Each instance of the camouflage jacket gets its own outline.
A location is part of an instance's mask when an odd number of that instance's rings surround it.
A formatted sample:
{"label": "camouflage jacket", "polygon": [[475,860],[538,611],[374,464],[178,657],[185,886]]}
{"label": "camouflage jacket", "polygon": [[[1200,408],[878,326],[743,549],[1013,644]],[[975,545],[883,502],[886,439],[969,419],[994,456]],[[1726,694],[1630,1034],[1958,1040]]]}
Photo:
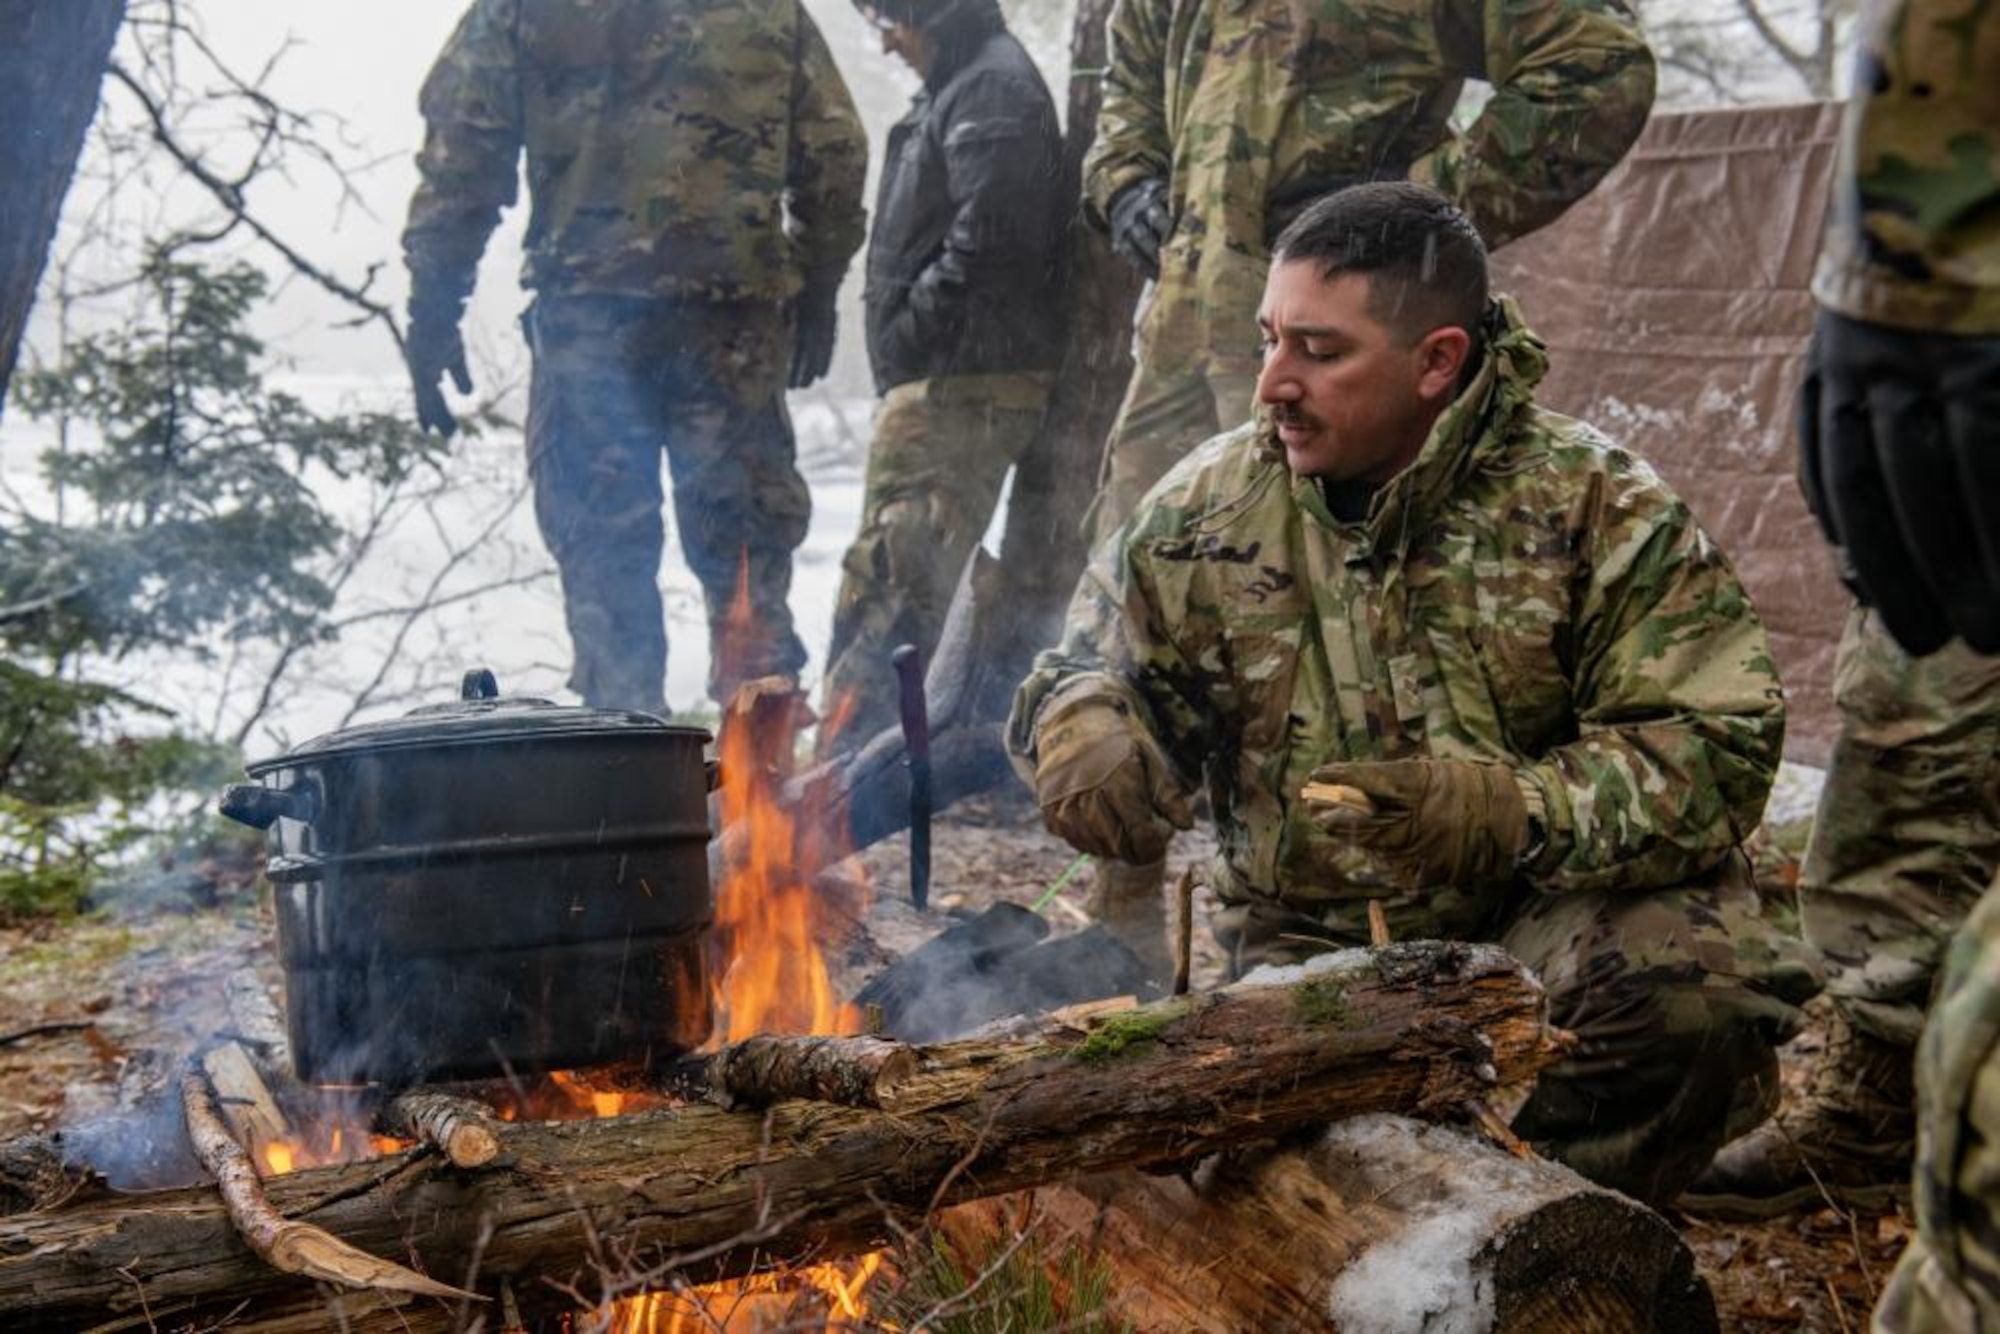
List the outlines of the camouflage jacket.
{"label": "camouflage jacket", "polygon": [[1850,317],[1911,329],[1970,334],[2000,334],[2000,0],[1870,0],[1862,13],[1856,95],[1849,106],[1814,292],[1821,304]]}
{"label": "camouflage jacket", "polygon": [[1875,1313],[1873,1328],[1880,1334],[1970,1334],[2000,1330],[2000,1238],[1994,1232],[1995,1202],[2000,1196],[2000,882],[1983,896],[1952,942],[1933,1007],[1921,1039],[1917,1061],[1919,1126],[1913,1202],[1918,1234],[1905,1251]]}
{"label": "camouflage jacket", "polygon": [[[1119,191],[1148,176],[1167,179],[1175,226],[1161,256],[1162,278],[1147,320],[1161,365],[1193,358],[1223,371],[1255,372],[1255,313],[1275,235],[1312,197],[1362,178],[1408,175],[1436,186],[1462,203],[1492,245],[1544,225],[1592,188],[1626,151],[1643,126],[1654,95],[1655,62],[1622,0],[1119,0],[1110,23],[1111,52],[1097,134],[1085,164],[1086,207],[1102,222]],[[1447,124],[1467,77],[1490,81],[1495,93],[1462,139]]]}
{"label": "camouflage jacket", "polygon": [[[1493,309],[1488,354],[1475,379],[1441,417],[1415,463],[1374,496],[1364,521],[1336,521],[1316,480],[1294,476],[1256,423],[1212,440],[1175,467],[1092,562],[1072,602],[1064,645],[1043,655],[1017,695],[1008,744],[1032,761],[1034,716],[1054,691],[1100,690],[1123,700],[1160,740],[1190,786],[1205,778],[1221,843],[1217,891],[1225,901],[1271,896],[1298,908],[1381,892],[1345,881],[1339,847],[1308,820],[1296,793],[1323,762],[1430,756],[1507,762],[1543,818],[1546,840],[1527,875],[1541,889],[1649,889],[1685,880],[1718,863],[1757,822],[1781,749],[1784,705],[1763,627],[1727,561],[1651,469],[1586,426],[1532,404],[1547,359],[1508,301]],[[1470,885],[1390,904],[1399,931],[1473,932],[1508,888]]]}
{"label": "camouflage jacket", "polygon": [[474,0],[425,82],[419,103],[429,127],[403,242],[415,301],[460,302],[472,291],[478,259],[501,211],[515,200],[518,160],[525,149],[530,205],[523,282],[549,293],[783,300],[807,278],[837,281],[864,237],[865,132],[823,40],[799,0]]}

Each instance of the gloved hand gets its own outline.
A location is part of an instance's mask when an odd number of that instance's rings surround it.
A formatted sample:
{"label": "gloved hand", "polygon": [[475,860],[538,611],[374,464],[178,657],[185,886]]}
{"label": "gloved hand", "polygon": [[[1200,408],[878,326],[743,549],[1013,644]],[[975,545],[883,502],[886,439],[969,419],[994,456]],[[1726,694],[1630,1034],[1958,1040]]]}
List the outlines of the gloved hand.
{"label": "gloved hand", "polygon": [[793,317],[795,338],[788,379],[788,388],[804,389],[822,378],[829,369],[836,340],[838,281],[810,280],[793,303]]}
{"label": "gloved hand", "polygon": [[1159,253],[1173,229],[1173,220],[1166,203],[1167,183],[1159,178],[1147,178],[1127,186],[1112,200],[1109,211],[1110,237],[1113,250],[1144,277],[1157,280],[1160,270]]}
{"label": "gloved hand", "polygon": [[1123,701],[1099,693],[1053,699],[1035,728],[1035,790],[1047,827],[1081,851],[1134,864],[1152,863],[1164,856],[1174,829],[1191,829],[1194,819],[1189,799],[1160,746]]}
{"label": "gloved hand", "polygon": [[1978,653],[2000,653],[2000,432],[2000,337],[1907,331],[1820,311],[1800,399],[1800,481],[1809,505],[1838,552],[1844,576],[1862,601],[1875,608],[1891,635],[1913,656],[1933,652],[1958,634]]}
{"label": "gloved hand", "polygon": [[[1466,760],[1412,760],[1330,764],[1315,770],[1302,796],[1314,824],[1331,836],[1347,839],[1385,864],[1408,888],[1477,885],[1510,878],[1529,836],[1529,812],[1509,766]],[[1366,804],[1317,796],[1313,787],[1324,784],[1354,789],[1365,795]]]}
{"label": "gloved hand", "polygon": [[446,403],[439,381],[448,374],[461,395],[473,389],[459,327],[461,308],[456,302],[442,305],[413,301],[404,342],[404,356],[412,381],[419,425],[448,439],[458,431],[458,422]]}

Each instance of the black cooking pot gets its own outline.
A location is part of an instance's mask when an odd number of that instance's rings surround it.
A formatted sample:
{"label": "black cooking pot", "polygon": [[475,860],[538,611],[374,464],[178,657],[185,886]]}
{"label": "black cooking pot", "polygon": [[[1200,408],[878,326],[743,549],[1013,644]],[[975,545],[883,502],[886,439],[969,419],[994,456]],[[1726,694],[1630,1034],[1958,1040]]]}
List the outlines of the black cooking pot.
{"label": "black cooking pot", "polygon": [[247,769],[253,782],[228,789],[222,814],[272,833],[267,875],[274,885],[293,1062],[305,1081],[400,1083],[670,1058],[704,1041],[711,1025],[702,943],[713,913],[706,858],[709,733],[644,714],[558,706],[540,698],[501,698],[490,671],[468,672],[460,701],[323,736]]}

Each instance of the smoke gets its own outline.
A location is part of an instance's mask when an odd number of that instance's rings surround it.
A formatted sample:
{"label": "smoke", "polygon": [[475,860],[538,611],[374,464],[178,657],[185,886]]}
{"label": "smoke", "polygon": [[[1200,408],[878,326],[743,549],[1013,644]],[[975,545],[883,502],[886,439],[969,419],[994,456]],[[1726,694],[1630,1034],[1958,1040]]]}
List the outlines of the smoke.
{"label": "smoke", "polygon": [[1160,992],[1136,955],[1098,926],[1050,941],[1048,923],[1029,909],[1000,902],[977,916],[956,923],[878,975],[854,998],[859,1005],[880,1007],[885,1033],[908,1042],[933,1042],[961,1036],[996,1020],[1018,1015],[1034,1015],[1086,1001],[1128,994],[1150,999]]}

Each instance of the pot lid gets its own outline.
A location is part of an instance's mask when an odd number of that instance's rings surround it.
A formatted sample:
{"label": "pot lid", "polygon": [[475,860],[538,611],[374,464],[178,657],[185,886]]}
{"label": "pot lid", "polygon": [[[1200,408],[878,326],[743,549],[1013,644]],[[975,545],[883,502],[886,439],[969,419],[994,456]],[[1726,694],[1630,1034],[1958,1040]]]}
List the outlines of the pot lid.
{"label": "pot lid", "polygon": [[308,760],[366,751],[594,735],[643,733],[692,737],[706,743],[712,735],[704,728],[671,724],[659,716],[641,712],[562,705],[539,697],[501,695],[493,672],[479,667],[465,673],[458,701],[420,707],[401,717],[346,728],[305,741],[282,756],[247,765],[250,775]]}

